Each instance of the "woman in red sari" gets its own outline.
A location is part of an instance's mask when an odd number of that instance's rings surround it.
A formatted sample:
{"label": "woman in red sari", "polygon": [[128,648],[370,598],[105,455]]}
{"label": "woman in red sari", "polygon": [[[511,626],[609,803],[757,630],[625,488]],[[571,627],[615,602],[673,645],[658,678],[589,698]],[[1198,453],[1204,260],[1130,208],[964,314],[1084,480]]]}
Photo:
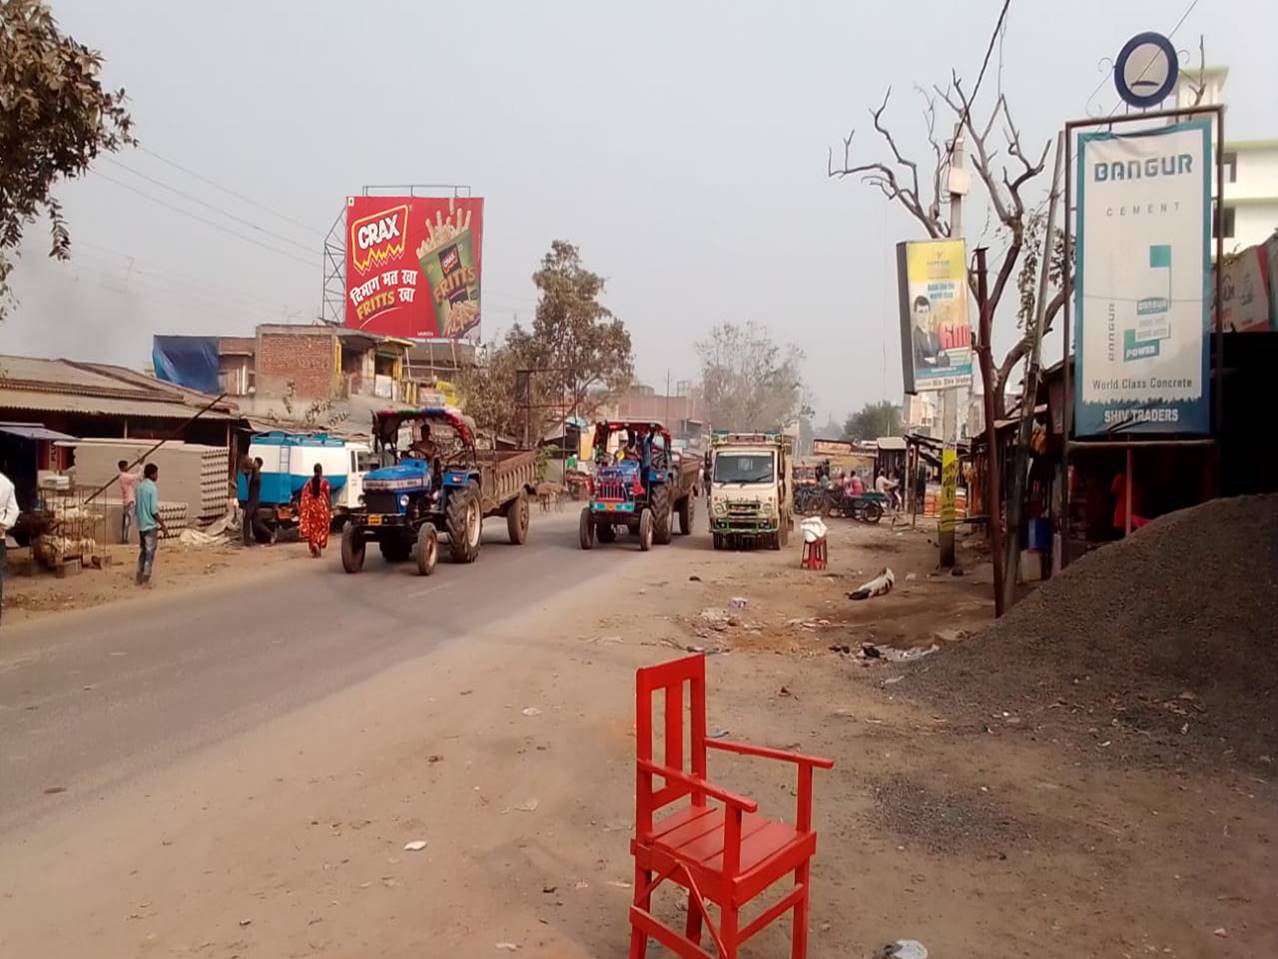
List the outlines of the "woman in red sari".
{"label": "woman in red sari", "polygon": [[308,543],[312,557],[319,558],[327,544],[331,523],[331,503],[329,483],[324,479],[321,465],[317,463],[314,468],[314,475],[303,487],[301,495],[299,531]]}

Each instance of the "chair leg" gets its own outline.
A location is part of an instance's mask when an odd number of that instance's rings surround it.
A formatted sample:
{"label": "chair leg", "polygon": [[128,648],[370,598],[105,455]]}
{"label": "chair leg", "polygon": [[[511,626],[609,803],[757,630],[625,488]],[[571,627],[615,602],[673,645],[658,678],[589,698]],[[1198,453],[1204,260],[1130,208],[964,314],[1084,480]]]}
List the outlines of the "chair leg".
{"label": "chair leg", "polygon": [[[651,881],[652,875],[651,871],[641,869],[636,864],[634,879],[634,904],[646,911],[650,911],[651,905],[651,891],[646,891]],[[629,959],[646,959],[648,939],[646,933],[632,924],[632,930],[629,954]]]}
{"label": "chair leg", "polygon": [[736,905],[725,905],[721,908],[720,931],[720,937],[723,944],[724,954],[720,959],[737,959],[739,943],[738,939],[739,915]]}
{"label": "chair leg", "polygon": [[694,893],[689,890],[686,926],[685,933],[689,941],[700,947],[702,933],[702,914],[700,906]]}
{"label": "chair leg", "polygon": [[795,905],[793,913],[792,944],[792,950],[791,959],[806,959],[807,949],[809,914],[809,889],[810,861],[806,861],[795,870],[795,884],[804,886],[804,893],[800,901]]}

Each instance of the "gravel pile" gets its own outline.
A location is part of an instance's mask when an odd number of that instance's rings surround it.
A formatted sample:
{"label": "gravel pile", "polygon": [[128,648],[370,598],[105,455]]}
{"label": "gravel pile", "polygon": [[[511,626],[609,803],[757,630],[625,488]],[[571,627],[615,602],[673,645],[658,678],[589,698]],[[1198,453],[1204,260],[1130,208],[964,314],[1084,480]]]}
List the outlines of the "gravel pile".
{"label": "gravel pile", "polygon": [[1092,552],[1043,585],[987,631],[922,662],[911,672],[910,693],[990,728],[1010,724],[1025,730],[1080,732],[1117,753],[1173,762],[1212,758],[1271,766],[1278,757],[1278,496],[1254,496],[1214,501],[1159,518],[1127,539]]}

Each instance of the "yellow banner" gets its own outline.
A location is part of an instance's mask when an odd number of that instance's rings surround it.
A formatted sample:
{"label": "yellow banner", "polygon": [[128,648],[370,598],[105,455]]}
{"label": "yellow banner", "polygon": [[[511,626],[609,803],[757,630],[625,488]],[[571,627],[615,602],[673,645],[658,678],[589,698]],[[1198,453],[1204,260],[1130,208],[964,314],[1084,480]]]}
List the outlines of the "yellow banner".
{"label": "yellow banner", "polygon": [[958,471],[957,449],[947,446],[942,453],[942,482],[939,509],[939,527],[942,532],[952,532],[956,526],[956,502]]}

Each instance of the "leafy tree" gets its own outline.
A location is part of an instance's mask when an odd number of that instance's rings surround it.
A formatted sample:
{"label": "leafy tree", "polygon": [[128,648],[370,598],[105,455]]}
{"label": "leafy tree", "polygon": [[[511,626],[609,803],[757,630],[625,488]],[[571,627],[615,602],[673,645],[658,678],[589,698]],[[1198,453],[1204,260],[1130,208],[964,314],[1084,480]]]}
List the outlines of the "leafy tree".
{"label": "leafy tree", "polygon": [[886,400],[875,403],[867,403],[857,412],[850,415],[843,426],[843,439],[857,441],[873,440],[883,436],[899,435],[902,431],[901,407]]}
{"label": "leafy tree", "polygon": [[766,328],[753,322],[742,325],[725,322],[712,329],[709,337],[695,344],[702,371],[701,388],[709,421],[714,428],[745,431],[782,429],[799,417],[812,415],[807,403],[808,392],[802,382],[801,367],[804,353],[793,345],[781,346],[774,342]]}
{"label": "leafy tree", "polygon": [[633,374],[631,339],[623,323],[599,302],[606,281],[583,266],[578,249],[570,243],[555,240],[532,279],[541,293],[532,327],[513,326],[502,344],[491,344],[482,367],[462,377],[461,387],[466,397],[466,410],[481,428],[522,438],[524,409],[530,407],[530,432],[535,440],[560,417],[557,407],[565,406],[578,415],[589,417],[608,395],[627,386]]}
{"label": "leafy tree", "polygon": [[59,200],[51,192],[58,179],[79,177],[101,151],[114,151],[135,143],[124,91],[106,92],[99,79],[102,55],[61,32],[49,8],[39,0],[0,0],[0,318],[12,298],[8,281],[23,232],[43,211],[51,221],[51,257],[66,260],[70,252],[70,237]]}

